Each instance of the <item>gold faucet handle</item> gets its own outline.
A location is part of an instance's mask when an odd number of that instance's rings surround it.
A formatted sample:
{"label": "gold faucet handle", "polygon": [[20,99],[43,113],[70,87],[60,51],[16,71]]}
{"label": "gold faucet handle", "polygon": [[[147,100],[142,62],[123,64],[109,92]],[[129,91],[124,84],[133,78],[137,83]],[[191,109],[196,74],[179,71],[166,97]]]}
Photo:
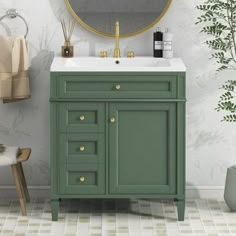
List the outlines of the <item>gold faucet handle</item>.
{"label": "gold faucet handle", "polygon": [[130,58],[134,58],[135,56],[135,52],[133,51],[128,51],[127,53],[127,57]]}
{"label": "gold faucet handle", "polygon": [[107,51],[101,51],[100,53],[100,57],[104,58],[109,56],[108,55]]}

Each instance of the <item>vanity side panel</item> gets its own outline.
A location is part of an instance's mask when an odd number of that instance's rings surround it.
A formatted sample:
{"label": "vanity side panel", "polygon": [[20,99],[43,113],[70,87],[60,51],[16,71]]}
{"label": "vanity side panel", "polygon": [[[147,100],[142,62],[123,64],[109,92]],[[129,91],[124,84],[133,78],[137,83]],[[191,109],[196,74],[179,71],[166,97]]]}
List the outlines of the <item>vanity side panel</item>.
{"label": "vanity side panel", "polygon": [[[58,126],[57,117],[57,103],[55,102],[51,102],[50,105],[50,174],[51,188],[50,190],[51,200],[56,200],[59,198],[58,193],[58,161],[57,154],[58,150],[57,139]],[[51,95],[53,94],[56,87],[55,84],[55,77],[54,73],[51,73],[50,84],[50,89]]]}
{"label": "vanity side panel", "polygon": [[[177,183],[177,191],[179,198],[177,199],[185,199],[186,178],[186,102],[178,102],[177,105],[177,161],[177,178],[178,176]],[[179,95],[180,97],[185,99],[186,97],[186,77],[185,73],[183,73],[179,75],[178,86]]]}
{"label": "vanity side panel", "polygon": [[58,98],[57,93],[57,77],[59,74],[55,72],[51,72],[50,75],[50,99],[54,98],[54,99]]}
{"label": "vanity side panel", "polygon": [[180,99],[186,99],[186,77],[185,73],[178,73],[177,78],[177,98]]}

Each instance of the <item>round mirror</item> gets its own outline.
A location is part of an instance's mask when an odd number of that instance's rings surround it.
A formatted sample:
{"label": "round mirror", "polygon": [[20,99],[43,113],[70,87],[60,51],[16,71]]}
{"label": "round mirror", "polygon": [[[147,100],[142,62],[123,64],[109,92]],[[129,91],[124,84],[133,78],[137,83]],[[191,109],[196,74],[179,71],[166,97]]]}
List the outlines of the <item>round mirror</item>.
{"label": "round mirror", "polygon": [[102,36],[114,37],[115,27],[115,22],[119,20],[120,28],[120,37],[127,37],[136,35],[141,33],[147,30],[153,26],[161,19],[168,9],[172,0],[104,0],[64,0],[70,12],[75,19],[84,27],[92,32]]}

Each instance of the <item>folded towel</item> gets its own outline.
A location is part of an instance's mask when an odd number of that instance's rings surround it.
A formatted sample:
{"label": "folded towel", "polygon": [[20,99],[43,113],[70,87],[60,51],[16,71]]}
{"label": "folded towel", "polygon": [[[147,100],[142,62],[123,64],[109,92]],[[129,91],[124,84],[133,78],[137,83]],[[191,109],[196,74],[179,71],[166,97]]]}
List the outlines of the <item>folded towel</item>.
{"label": "folded towel", "polygon": [[0,153],[3,153],[5,150],[5,146],[2,144],[0,144]]}
{"label": "folded towel", "polygon": [[28,74],[28,55],[27,44],[25,39],[22,35],[21,37],[15,37],[17,38],[9,37],[0,37],[0,95],[0,99],[3,99],[3,102],[10,102],[25,99],[30,97],[29,81]]}
{"label": "folded towel", "polygon": [[19,153],[20,150],[19,147],[13,147],[7,146],[5,149],[4,153],[0,153],[0,166],[12,165],[17,163],[17,157]]}

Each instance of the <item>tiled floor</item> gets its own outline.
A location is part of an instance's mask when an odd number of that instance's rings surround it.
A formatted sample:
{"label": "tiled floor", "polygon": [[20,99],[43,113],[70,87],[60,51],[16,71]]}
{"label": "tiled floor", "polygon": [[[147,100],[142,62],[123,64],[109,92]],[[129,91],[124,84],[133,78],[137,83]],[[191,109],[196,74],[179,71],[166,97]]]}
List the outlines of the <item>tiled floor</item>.
{"label": "tiled floor", "polygon": [[77,235],[82,236],[159,236],[169,235],[172,236],[185,235],[207,235],[211,236],[222,235],[236,235],[236,213],[230,212],[223,201],[217,200],[188,200],[186,208],[186,219],[183,223],[176,220],[177,211],[173,202],[140,200],[80,200],[62,201],[60,211],[59,222],[51,222],[50,205],[49,200],[39,200],[35,199],[27,207],[29,217],[21,217],[18,202],[2,200],[0,203],[0,228],[2,236],[15,235],[15,236],[26,235],[50,235],[61,236],[59,235],[73,236]]}

